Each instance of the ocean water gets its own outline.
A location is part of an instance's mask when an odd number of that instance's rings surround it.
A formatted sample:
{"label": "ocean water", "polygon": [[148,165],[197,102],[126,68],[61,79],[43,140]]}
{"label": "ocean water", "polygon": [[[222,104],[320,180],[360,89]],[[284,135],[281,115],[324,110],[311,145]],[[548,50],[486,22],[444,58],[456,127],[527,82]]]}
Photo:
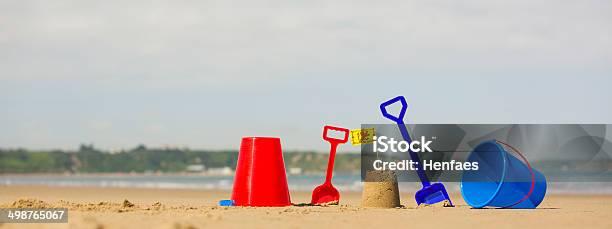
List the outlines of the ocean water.
{"label": "ocean water", "polygon": [[[58,186],[93,187],[114,187],[137,188],[162,188],[185,189],[220,190],[231,190],[233,185],[233,176],[209,176],[187,175],[0,175],[0,185],[35,185]],[[547,193],[568,194],[612,194],[612,182],[548,182]],[[288,184],[291,191],[311,191],[317,186],[323,183],[325,178],[321,175],[290,175],[288,178]],[[363,184],[358,174],[335,174],[333,178],[333,184],[341,191],[361,191]],[[400,182],[399,187],[401,192],[412,192],[416,191],[420,188],[420,184],[416,182]],[[449,192],[460,192],[460,184],[457,182],[443,182]]]}
{"label": "ocean water", "polygon": [[[64,175],[0,175],[0,185],[36,185],[59,186],[111,187],[153,188],[199,189],[212,190],[232,190],[234,176],[209,176],[187,175]],[[311,190],[324,182],[325,177],[317,175],[299,175],[295,176],[287,176],[288,184],[291,190],[302,191],[306,191]],[[333,182],[335,186],[344,190],[351,191],[361,190],[362,186],[359,175],[334,175]]]}

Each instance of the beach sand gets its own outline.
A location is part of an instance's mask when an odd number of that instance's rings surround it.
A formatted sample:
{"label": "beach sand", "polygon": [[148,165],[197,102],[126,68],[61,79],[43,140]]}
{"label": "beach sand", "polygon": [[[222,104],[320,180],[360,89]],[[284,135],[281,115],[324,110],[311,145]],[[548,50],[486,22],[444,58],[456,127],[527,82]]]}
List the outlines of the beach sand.
{"label": "beach sand", "polygon": [[[382,228],[451,228],[455,229],[476,228],[612,228],[612,196],[584,195],[548,195],[538,209],[528,210],[472,209],[463,202],[459,194],[452,195],[457,208],[445,208],[434,206],[416,209],[413,199],[413,194],[401,193],[401,202],[406,208],[388,209],[365,209],[360,207],[362,193],[341,191],[341,201],[339,206],[317,207],[310,206],[304,207],[252,208],[216,206],[218,200],[230,197],[230,191],[219,191],[163,189],[114,188],[64,187],[28,186],[0,186],[0,207],[4,208],[32,204],[50,207],[69,207],[69,224],[0,224],[0,228],[180,228]],[[310,201],[310,192],[291,192],[292,203],[305,203]]]}

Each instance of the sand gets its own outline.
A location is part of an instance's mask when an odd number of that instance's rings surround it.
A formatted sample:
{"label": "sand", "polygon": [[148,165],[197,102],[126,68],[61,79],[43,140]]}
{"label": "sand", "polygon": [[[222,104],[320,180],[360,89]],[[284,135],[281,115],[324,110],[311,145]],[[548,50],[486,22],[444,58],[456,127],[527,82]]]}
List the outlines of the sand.
{"label": "sand", "polygon": [[363,182],[363,187],[361,205],[363,207],[386,208],[395,208],[401,206],[400,201],[399,190],[396,176],[394,172],[388,171],[368,171],[366,174],[366,179],[368,182]]}
{"label": "sand", "polygon": [[[452,195],[456,208],[416,208],[411,194],[401,193],[401,202],[404,208],[380,209],[374,208],[361,208],[361,192],[341,192],[341,205],[323,207],[311,206],[300,206],[273,208],[221,207],[215,206],[218,200],[226,198],[231,194],[227,191],[116,188],[52,187],[38,186],[0,186],[0,207],[36,206],[41,207],[69,207],[69,224],[0,224],[0,228],[180,228],[372,228],[451,228],[455,229],[480,228],[612,228],[612,196],[580,195],[548,195],[540,207],[534,210],[470,209],[457,194]],[[310,192],[292,192],[292,203],[305,203],[310,201]]]}

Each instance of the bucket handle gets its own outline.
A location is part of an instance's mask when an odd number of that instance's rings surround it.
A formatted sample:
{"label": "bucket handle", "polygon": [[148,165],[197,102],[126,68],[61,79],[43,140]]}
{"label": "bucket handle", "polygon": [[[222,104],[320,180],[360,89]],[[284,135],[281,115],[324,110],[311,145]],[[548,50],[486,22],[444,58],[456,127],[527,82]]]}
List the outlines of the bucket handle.
{"label": "bucket handle", "polygon": [[521,158],[526,164],[528,168],[531,175],[531,186],[529,192],[520,200],[513,204],[501,207],[502,208],[510,208],[523,202],[529,198],[532,194],[535,187],[535,174],[529,162],[523,154],[517,149],[507,143],[498,140],[494,140],[498,143],[508,147],[509,148],[521,157]]}

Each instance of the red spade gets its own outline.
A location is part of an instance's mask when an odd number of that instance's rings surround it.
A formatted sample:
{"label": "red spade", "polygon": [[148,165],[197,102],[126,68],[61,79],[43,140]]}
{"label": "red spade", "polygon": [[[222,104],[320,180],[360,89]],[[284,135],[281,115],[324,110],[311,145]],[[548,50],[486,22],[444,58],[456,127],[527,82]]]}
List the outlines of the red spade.
{"label": "red spade", "polygon": [[[329,126],[325,126],[323,133],[323,139],[329,142],[331,146],[325,182],[321,185],[315,188],[313,191],[311,203],[312,205],[333,204],[339,204],[340,195],[337,189],[331,184],[334,162],[337,147],[339,144],[343,144],[347,142],[349,134],[349,130],[344,128]],[[332,138],[327,136],[329,130],[343,132],[345,138],[341,139]]]}

